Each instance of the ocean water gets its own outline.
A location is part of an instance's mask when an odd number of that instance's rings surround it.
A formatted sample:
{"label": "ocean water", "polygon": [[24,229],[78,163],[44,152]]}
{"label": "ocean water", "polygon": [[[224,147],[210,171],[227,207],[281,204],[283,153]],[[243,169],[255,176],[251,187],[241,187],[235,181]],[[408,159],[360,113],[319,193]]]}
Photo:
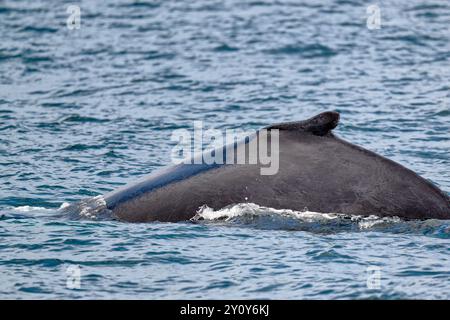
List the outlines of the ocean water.
{"label": "ocean water", "polygon": [[[446,192],[450,192],[450,4],[448,0],[423,2],[416,0],[377,1],[382,22],[379,29],[367,28],[369,2],[353,0],[312,1],[294,0],[268,0],[60,1],[1,1],[0,11],[0,299],[102,299],[113,298],[138,299],[256,298],[271,299],[450,299],[450,221],[366,218],[262,208],[254,204],[240,204],[217,211],[202,207],[195,222],[131,224],[108,220],[84,219],[75,221],[58,216],[58,208],[68,203],[105,193],[170,163],[172,130],[192,128],[194,120],[202,120],[207,128],[252,130],[276,122],[301,120],[328,109],[341,112],[341,124],[334,130],[337,135],[399,162],[436,184]],[[66,25],[69,4],[79,5],[81,14],[80,28],[71,30]]]}

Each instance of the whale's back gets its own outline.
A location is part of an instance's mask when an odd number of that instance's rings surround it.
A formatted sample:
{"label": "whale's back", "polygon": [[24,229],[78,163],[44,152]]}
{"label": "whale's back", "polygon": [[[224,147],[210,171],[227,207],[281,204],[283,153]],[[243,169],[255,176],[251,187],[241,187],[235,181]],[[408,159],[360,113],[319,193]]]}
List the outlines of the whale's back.
{"label": "whale's back", "polygon": [[[176,166],[152,175],[140,182],[106,197],[106,201],[118,219],[130,221],[177,221],[191,219],[202,205],[206,205],[214,209],[220,209],[229,205],[248,202],[277,209],[308,210],[319,212],[359,215],[397,216],[409,219],[439,218],[444,219],[450,218],[449,197],[429,182],[403,166],[372,152],[337,138],[331,134],[321,136],[299,132],[281,130],[280,134],[279,153],[279,171],[273,175],[261,175],[260,164],[226,165],[214,166],[190,165]],[[176,178],[182,173],[191,173],[182,179]],[[114,200],[120,195],[122,201]],[[157,186],[163,180],[163,185]]]}
{"label": "whale's back", "polygon": [[[450,206],[449,197],[428,181],[401,165],[370,151],[335,137],[331,131],[338,125],[339,114],[335,112],[325,112],[307,120],[277,124],[267,127],[267,131],[278,130],[279,136],[279,154],[271,160],[278,160],[278,171],[271,175],[262,175],[261,164],[223,164],[219,165],[191,164],[176,165],[154,173],[138,182],[124,187],[105,196],[105,205],[117,219],[129,221],[175,221],[188,220],[194,216],[199,208],[205,205],[216,210],[229,205],[248,202],[277,209],[308,210],[317,212],[359,215],[397,216],[409,219],[424,219],[429,218],[450,219]],[[221,149],[236,151],[236,144]],[[259,146],[261,137],[259,133],[252,137],[258,139]],[[259,152],[258,149],[249,148],[248,152]],[[270,138],[269,151],[273,141]]]}

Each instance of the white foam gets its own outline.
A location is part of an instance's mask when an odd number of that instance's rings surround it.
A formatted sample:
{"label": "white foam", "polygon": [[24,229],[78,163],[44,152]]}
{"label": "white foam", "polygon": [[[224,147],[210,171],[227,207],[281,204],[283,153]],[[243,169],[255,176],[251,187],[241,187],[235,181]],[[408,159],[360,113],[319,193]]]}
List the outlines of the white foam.
{"label": "white foam", "polygon": [[26,206],[13,207],[12,210],[20,212],[27,212],[44,211],[52,211],[52,209],[45,208],[43,207],[35,207],[26,205]]}
{"label": "white foam", "polygon": [[59,210],[69,207],[71,205],[67,202],[63,202],[59,208]]}
{"label": "white foam", "polygon": [[309,211],[305,207],[304,211],[298,211],[287,209],[276,209],[262,206],[252,203],[241,203],[235,205],[229,206],[219,210],[215,210],[206,206],[201,207],[194,218],[194,220],[204,219],[205,220],[229,220],[236,217],[247,215],[263,216],[276,214],[277,215],[299,219],[307,221],[314,221],[322,219],[329,220],[338,218],[340,214],[328,213],[321,213]]}
{"label": "white foam", "polygon": [[401,221],[399,217],[385,217],[381,218],[377,216],[373,215],[372,215],[368,217],[362,217],[358,224],[359,224],[360,229],[370,229],[378,225],[393,223],[399,222]]}
{"label": "white foam", "polygon": [[305,222],[309,223],[314,222],[319,222],[327,223],[333,221],[337,221],[341,220],[346,221],[350,221],[355,224],[361,229],[369,229],[381,224],[387,224],[402,221],[397,217],[384,217],[382,218],[375,215],[366,216],[356,215],[350,215],[339,213],[322,213],[310,211],[306,208],[302,211],[298,211],[287,209],[276,209],[262,206],[252,203],[240,203],[217,210],[215,210],[207,206],[204,206],[200,208],[195,216],[192,220],[204,220],[215,221],[213,220],[229,221],[238,217],[249,216],[257,217],[268,216],[277,216],[296,219],[300,222]]}

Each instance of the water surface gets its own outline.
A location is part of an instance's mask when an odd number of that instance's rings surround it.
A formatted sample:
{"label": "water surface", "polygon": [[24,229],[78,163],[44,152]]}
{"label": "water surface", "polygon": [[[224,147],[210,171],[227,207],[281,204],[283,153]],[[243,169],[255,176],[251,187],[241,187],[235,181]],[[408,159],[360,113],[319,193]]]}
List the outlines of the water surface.
{"label": "water surface", "polygon": [[[66,25],[68,1],[3,1],[0,5],[0,221],[0,298],[153,298],[261,298],[278,299],[379,298],[450,299],[450,221],[413,221],[352,219],[239,205],[216,212],[204,209],[199,221],[173,224],[130,224],[113,221],[73,221],[55,217],[62,204],[102,194],[170,163],[171,133],[178,128],[191,129],[194,120],[203,120],[205,126],[218,129],[256,129],[275,122],[300,120],[326,110],[338,110],[342,116],[336,134],[407,166],[449,193],[450,189],[450,29],[450,5],[448,1],[378,1],[381,11],[381,29],[367,29],[367,1],[243,1],[239,0],[216,1],[80,1],[81,29],[69,30]],[[71,266],[81,267],[80,290],[67,288],[67,270]],[[381,277],[380,288],[368,289],[368,267],[379,267]]]}

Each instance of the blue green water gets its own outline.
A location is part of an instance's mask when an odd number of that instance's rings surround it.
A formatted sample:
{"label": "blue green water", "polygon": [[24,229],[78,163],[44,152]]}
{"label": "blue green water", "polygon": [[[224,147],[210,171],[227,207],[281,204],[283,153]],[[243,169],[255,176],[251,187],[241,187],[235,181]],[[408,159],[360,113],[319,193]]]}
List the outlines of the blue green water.
{"label": "blue green water", "polygon": [[[341,112],[341,122],[335,134],[405,165],[450,192],[450,3],[446,0],[425,2],[413,0],[380,1],[381,29],[369,30],[366,25],[368,1],[237,0],[165,1],[52,1],[1,1],[0,12],[0,298],[44,299],[51,298],[134,298],[140,299],[177,298],[267,298],[271,299],[398,298],[450,299],[450,221],[411,221],[372,219],[344,219],[241,205],[215,212],[203,211],[205,219],[194,223],[165,223],[131,224],[113,221],[69,220],[57,216],[60,205],[104,193],[170,163],[171,135],[175,128],[192,128],[193,120],[203,120],[206,126],[219,129],[240,128],[250,131],[275,122],[301,120],[328,109]],[[69,30],[66,25],[68,4],[79,4],[81,11],[81,29]],[[68,286],[68,268],[80,267],[79,289]],[[368,267],[379,267],[380,286],[368,287]]]}

